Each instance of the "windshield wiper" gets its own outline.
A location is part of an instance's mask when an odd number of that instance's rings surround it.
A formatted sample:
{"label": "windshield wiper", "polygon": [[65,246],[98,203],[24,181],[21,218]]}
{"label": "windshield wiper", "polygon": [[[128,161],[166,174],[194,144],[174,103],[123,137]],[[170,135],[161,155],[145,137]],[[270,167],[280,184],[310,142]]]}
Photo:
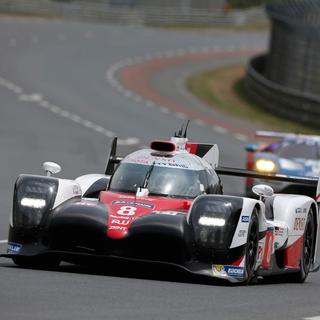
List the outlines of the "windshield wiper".
{"label": "windshield wiper", "polygon": [[155,160],[150,167],[147,172],[143,183],[142,188],[146,189],[150,178],[152,172],[155,166]]}

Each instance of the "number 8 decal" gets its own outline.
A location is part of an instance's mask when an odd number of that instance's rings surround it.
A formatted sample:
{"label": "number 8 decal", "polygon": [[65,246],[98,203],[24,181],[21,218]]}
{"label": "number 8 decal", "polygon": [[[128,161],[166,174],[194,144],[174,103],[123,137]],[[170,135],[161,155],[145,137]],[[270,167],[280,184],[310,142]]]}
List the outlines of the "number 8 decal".
{"label": "number 8 decal", "polygon": [[123,206],[119,208],[121,209],[116,212],[120,215],[129,216],[130,216],[135,214],[136,208],[137,207],[129,206]]}

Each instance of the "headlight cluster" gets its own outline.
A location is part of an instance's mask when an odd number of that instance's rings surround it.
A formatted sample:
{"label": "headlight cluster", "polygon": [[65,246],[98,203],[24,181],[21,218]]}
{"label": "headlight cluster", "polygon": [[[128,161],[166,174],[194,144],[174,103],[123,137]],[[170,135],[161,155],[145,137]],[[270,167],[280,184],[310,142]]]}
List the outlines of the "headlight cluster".
{"label": "headlight cluster", "polygon": [[260,172],[271,173],[276,171],[276,164],[272,160],[262,159],[258,159],[255,163],[255,169]]}
{"label": "headlight cluster", "polygon": [[278,159],[277,163],[271,160],[267,159],[260,158],[255,161],[255,170],[260,172],[267,173],[271,173],[275,172],[280,169],[288,170],[292,171],[303,170],[304,166],[298,162],[287,159],[282,158]]}
{"label": "headlight cluster", "polygon": [[242,198],[232,198],[226,199],[226,197],[221,198],[217,196],[213,197],[207,196],[196,200],[192,207],[190,215],[191,222],[194,228],[196,242],[203,247],[215,249],[228,249],[231,243],[240,216],[242,205]]}
{"label": "headlight cluster", "polygon": [[40,224],[44,214],[46,211],[52,208],[55,198],[58,186],[58,179],[49,177],[21,175],[17,180],[15,186],[13,205],[13,225],[16,227],[35,227]]}

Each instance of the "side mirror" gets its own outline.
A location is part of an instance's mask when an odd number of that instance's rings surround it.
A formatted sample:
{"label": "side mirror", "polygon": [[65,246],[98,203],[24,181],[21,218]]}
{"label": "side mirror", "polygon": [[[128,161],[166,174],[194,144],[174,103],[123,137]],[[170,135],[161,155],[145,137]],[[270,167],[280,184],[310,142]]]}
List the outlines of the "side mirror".
{"label": "side mirror", "polygon": [[256,152],[258,149],[258,145],[256,144],[247,144],[245,148],[246,151],[249,152]]}
{"label": "side mirror", "polygon": [[51,174],[56,174],[60,172],[61,170],[61,166],[59,164],[52,162],[44,162],[42,165],[43,170],[45,171],[47,176],[51,176]]}
{"label": "side mirror", "polygon": [[254,194],[258,195],[260,200],[261,200],[266,197],[270,197],[273,196],[274,192],[273,188],[267,185],[261,184],[251,187]]}

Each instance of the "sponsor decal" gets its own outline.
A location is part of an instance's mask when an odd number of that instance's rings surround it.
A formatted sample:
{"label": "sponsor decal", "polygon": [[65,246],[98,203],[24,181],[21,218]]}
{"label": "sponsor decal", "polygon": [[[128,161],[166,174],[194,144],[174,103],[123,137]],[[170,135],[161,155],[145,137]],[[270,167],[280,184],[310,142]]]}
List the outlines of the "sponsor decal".
{"label": "sponsor decal", "polygon": [[278,227],[276,225],[275,230],[275,236],[279,236],[282,237],[284,233],[284,228]]}
{"label": "sponsor decal", "polygon": [[296,214],[307,213],[307,209],[305,208],[296,208],[296,212],[295,210]]}
{"label": "sponsor decal", "polygon": [[238,235],[238,237],[245,237],[247,231],[245,230],[239,230]]}
{"label": "sponsor decal", "polygon": [[297,231],[302,231],[304,230],[305,220],[307,219],[303,218],[295,218],[294,225],[294,230]]}
{"label": "sponsor decal", "polygon": [[110,222],[113,224],[121,225],[125,226],[129,224],[130,224],[130,220],[114,219]]}
{"label": "sponsor decal", "polygon": [[243,278],[244,276],[244,269],[243,267],[227,265],[213,265],[212,268],[213,274],[217,276],[228,276],[238,278]]}
{"label": "sponsor decal", "polygon": [[17,243],[9,242],[8,241],[7,249],[7,253],[10,253],[15,254],[19,253],[22,247],[22,245]]}
{"label": "sponsor decal", "polygon": [[131,206],[138,206],[146,208],[150,208],[150,209],[154,208],[154,205],[147,203],[133,201],[119,200],[115,200],[117,201],[113,201],[112,204],[117,205],[128,205],[128,207]]}
{"label": "sponsor decal", "polygon": [[73,187],[73,193],[74,195],[78,195],[81,194],[81,190],[79,186],[75,185]]}
{"label": "sponsor decal", "polygon": [[127,231],[127,228],[126,227],[114,226],[110,226],[109,230],[116,230]]}
{"label": "sponsor decal", "polygon": [[244,269],[243,267],[233,266],[224,266],[224,268],[228,276],[234,277],[238,277],[242,278],[244,275]]}
{"label": "sponsor decal", "polygon": [[213,265],[213,272],[216,273],[222,273],[220,272],[224,271],[224,266],[222,265]]}
{"label": "sponsor decal", "polygon": [[248,223],[250,218],[249,216],[242,216],[241,218],[241,222],[246,223]]}
{"label": "sponsor decal", "polygon": [[122,216],[112,215],[111,213],[110,217],[112,218],[119,219],[130,220],[133,218],[126,216]]}

